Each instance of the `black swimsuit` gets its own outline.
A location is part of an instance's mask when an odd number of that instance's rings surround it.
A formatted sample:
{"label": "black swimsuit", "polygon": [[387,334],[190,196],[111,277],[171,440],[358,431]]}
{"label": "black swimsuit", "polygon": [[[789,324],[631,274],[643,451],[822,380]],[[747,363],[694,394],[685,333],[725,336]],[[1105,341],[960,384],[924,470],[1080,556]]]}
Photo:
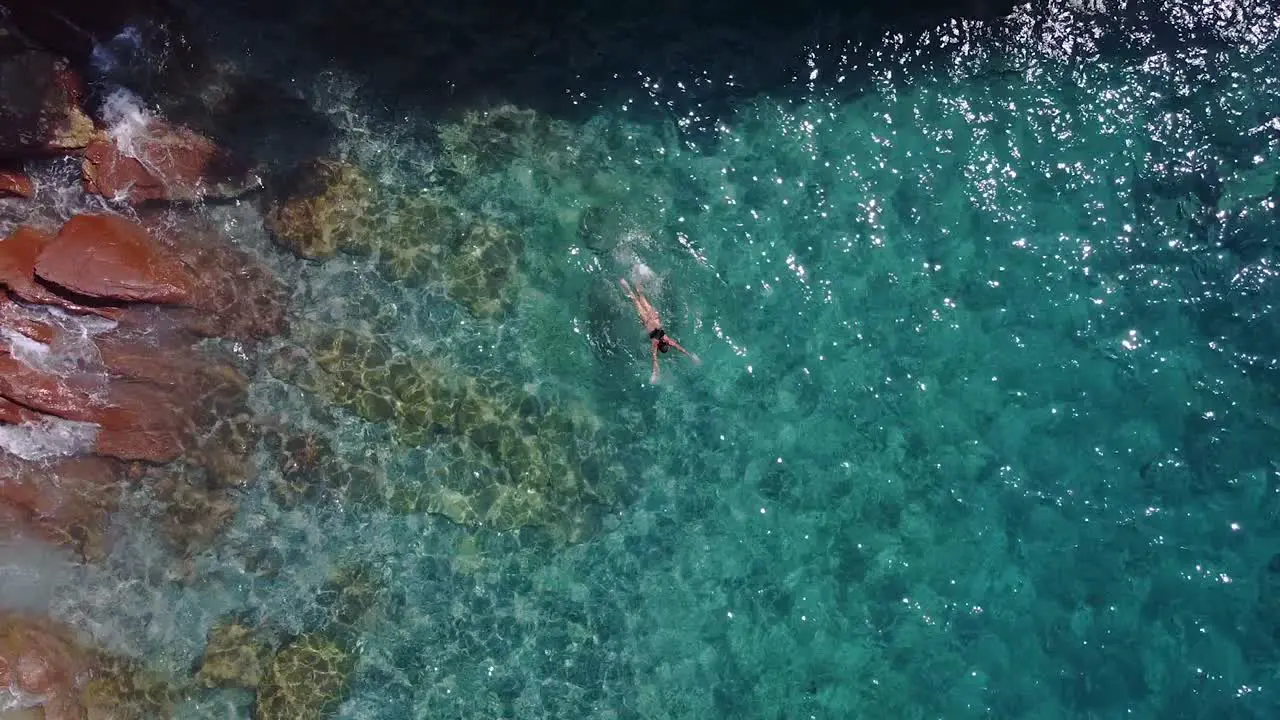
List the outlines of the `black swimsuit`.
{"label": "black swimsuit", "polygon": [[649,337],[657,342],[657,348],[661,353],[666,353],[671,346],[670,342],[666,339],[664,329],[659,327],[649,333]]}

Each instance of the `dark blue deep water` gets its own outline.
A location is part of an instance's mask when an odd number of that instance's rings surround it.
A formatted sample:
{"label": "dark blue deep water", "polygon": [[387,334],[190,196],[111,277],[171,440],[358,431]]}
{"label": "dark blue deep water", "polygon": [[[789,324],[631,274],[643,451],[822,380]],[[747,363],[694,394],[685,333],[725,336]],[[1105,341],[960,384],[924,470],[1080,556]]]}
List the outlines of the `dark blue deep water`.
{"label": "dark blue deep water", "polygon": [[[200,583],[159,583],[146,569],[159,552],[121,516],[122,540],[105,566],[68,574],[57,612],[124,650],[189,665],[215,619],[235,611],[296,632],[309,624],[316,590],[334,564],[361,564],[380,579],[388,598],[360,630],[359,659],[337,718],[1277,718],[1280,705],[1280,245],[1280,18],[1267,3],[1172,0],[1118,16],[1068,3],[994,22],[950,22],[922,33],[794,46],[790,81],[745,93],[728,57],[712,72],[677,75],[634,66],[606,87],[561,87],[576,116],[471,104],[416,113],[340,66],[293,76],[290,62],[323,50],[204,11],[225,54],[281,84],[339,129],[325,151],[356,166],[386,195],[440,197],[521,237],[507,313],[478,318],[441,283],[402,283],[374,253],[306,263],[273,250],[252,203],[208,209],[239,243],[260,248],[292,286],[297,324],[352,327],[413,356],[495,379],[591,418],[597,453],[624,471],[624,485],[602,509],[550,508],[582,531],[571,542],[542,531],[456,524],[445,514],[323,502],[283,505],[262,485],[244,504],[224,544],[200,560]],[[452,456],[339,407],[322,416],[264,361],[254,385],[256,406],[327,435],[344,458],[412,487]],[[650,387],[647,341],[616,280],[642,277],[671,334],[703,362],[664,356],[661,383]],[[499,139],[469,160],[449,150],[450,129],[496,117]],[[250,696],[231,692],[182,707],[183,717],[247,717]]]}

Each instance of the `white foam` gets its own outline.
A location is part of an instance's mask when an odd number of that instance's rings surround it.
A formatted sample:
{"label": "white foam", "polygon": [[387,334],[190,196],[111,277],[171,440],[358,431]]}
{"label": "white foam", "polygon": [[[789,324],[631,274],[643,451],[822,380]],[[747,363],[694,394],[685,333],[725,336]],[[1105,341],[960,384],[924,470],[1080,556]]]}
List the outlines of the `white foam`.
{"label": "white foam", "polygon": [[26,707],[0,710],[0,720],[43,720],[46,716],[44,710],[38,707]]}
{"label": "white foam", "polygon": [[47,417],[37,421],[11,425],[0,425],[0,449],[25,460],[34,461],[74,455],[90,450],[96,438],[98,428],[97,424]]}
{"label": "white foam", "polygon": [[637,260],[633,265],[631,269],[631,278],[633,283],[641,283],[648,284],[656,279],[656,275],[652,269],[641,261]]}
{"label": "white foam", "polygon": [[117,327],[115,321],[91,315],[73,315],[58,308],[42,306],[32,312],[43,315],[43,322],[55,326],[59,331],[51,344],[42,343],[9,329],[0,329],[0,338],[5,339],[13,356],[25,365],[41,371],[61,376],[76,375],[83,379],[84,375],[102,374],[101,355],[92,337]]}
{"label": "white foam", "polygon": [[153,114],[146,109],[140,97],[126,88],[120,87],[109,94],[102,104],[102,115],[109,135],[124,155],[136,156],[135,141],[146,134],[148,126],[154,118]]}
{"label": "white foam", "polygon": [[82,332],[89,335],[98,335],[118,327],[118,322],[113,320],[96,315],[79,315],[70,313],[58,307],[41,305],[29,308],[33,311],[43,313],[48,316],[53,323],[64,329]]}
{"label": "white foam", "polygon": [[79,331],[59,333],[52,344],[45,344],[8,329],[0,329],[0,334],[8,341],[9,351],[19,362],[39,371],[60,376],[92,374],[100,371],[101,362],[99,351],[87,332]]}
{"label": "white foam", "polygon": [[41,369],[49,363],[50,347],[45,344],[27,337],[17,332],[7,328],[2,328],[0,333],[8,342],[10,352],[17,360],[31,367]]}

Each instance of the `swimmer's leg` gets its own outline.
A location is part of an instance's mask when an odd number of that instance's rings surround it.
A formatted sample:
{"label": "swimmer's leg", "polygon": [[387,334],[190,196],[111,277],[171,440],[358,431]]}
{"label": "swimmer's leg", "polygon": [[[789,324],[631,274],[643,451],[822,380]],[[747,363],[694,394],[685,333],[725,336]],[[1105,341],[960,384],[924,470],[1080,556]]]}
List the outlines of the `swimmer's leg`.
{"label": "swimmer's leg", "polygon": [[633,303],[637,311],[642,317],[645,315],[647,302],[639,293],[639,289],[633,289],[626,279],[620,279],[619,281],[627,296]]}

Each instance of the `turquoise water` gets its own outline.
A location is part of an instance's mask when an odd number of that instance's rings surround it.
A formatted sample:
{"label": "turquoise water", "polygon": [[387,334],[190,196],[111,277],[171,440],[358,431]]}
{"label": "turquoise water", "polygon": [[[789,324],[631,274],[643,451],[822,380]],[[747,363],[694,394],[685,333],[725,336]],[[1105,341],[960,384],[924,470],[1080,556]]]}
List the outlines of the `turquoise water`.
{"label": "turquoise water", "polygon": [[[1275,717],[1280,653],[1280,565],[1275,518],[1280,509],[1280,403],[1275,191],[1280,165],[1280,23],[1254,6],[1232,6],[1211,34],[1213,7],[1167,6],[1188,31],[1173,41],[1080,15],[1038,29],[1016,19],[990,29],[969,25],[871,46],[797,49],[813,63],[792,88],[741,102],[726,116],[704,117],[696,95],[721,79],[627,79],[607,98],[584,93],[592,118],[529,136],[480,172],[452,173],[422,124],[376,118],[375,103],[339,73],[303,89],[311,103],[342,122],[335,149],[386,188],[447,191],[471,212],[514,229],[524,238],[514,308],[499,320],[475,319],[442,289],[393,283],[370,258],[345,256],[307,265],[272,249],[250,204],[208,209],[236,241],[261,253],[295,289],[295,309],[304,320],[358,327],[401,349],[509,380],[548,401],[588,409],[628,477],[622,502],[597,516],[582,542],[563,545],[536,532],[465,528],[434,514],[396,515],[333,501],[283,508],[260,482],[219,548],[197,560],[199,583],[171,583],[152,569],[159,552],[135,516],[121,517],[118,547],[104,567],[79,572],[57,610],[118,648],[190,664],[215,618],[234,611],[297,633],[315,622],[315,592],[335,562],[364,564],[385,584],[388,600],[366,627],[342,718],[662,718]],[[305,393],[271,375],[264,362],[255,381],[255,406],[328,435],[345,458],[417,482],[434,449],[395,444],[388,428],[341,410],[319,411]],[[670,332],[703,362],[663,357],[662,383],[649,387],[646,338],[616,284],[640,262],[659,278],[648,286]],[[247,713],[249,697],[228,693],[183,708],[193,718]]]}

